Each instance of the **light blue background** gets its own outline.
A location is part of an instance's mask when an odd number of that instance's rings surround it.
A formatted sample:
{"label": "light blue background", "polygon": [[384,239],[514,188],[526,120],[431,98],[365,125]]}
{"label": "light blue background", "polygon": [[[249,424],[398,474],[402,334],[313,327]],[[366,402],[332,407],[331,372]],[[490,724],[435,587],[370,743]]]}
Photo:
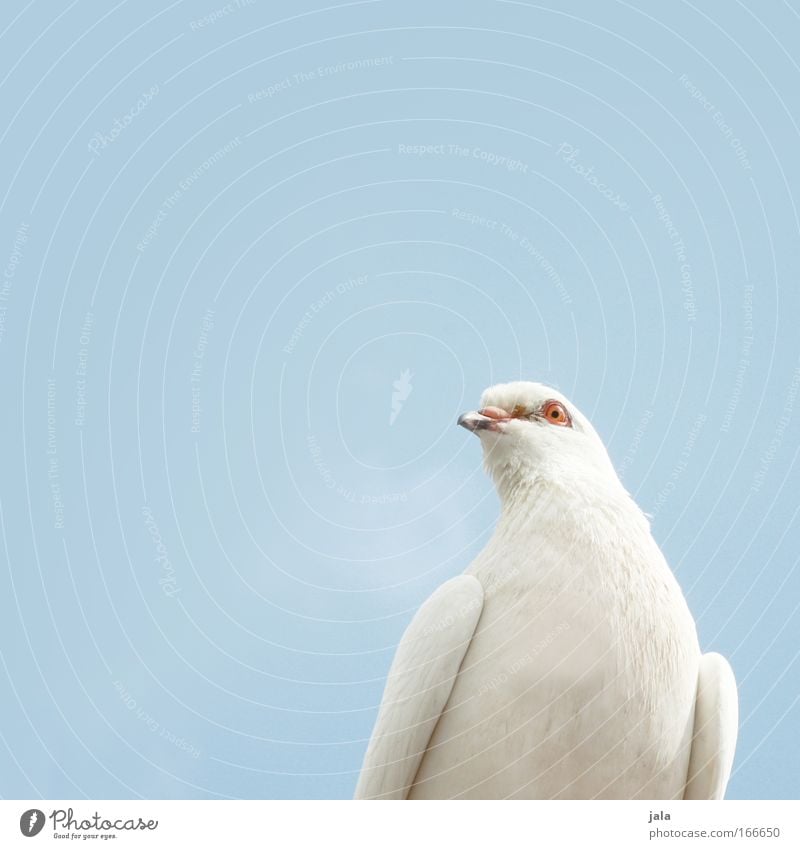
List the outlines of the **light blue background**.
{"label": "light blue background", "polygon": [[[2,179],[0,183],[0,393],[2,412],[0,595],[0,793],[6,797],[350,797],[396,643],[418,605],[439,583],[463,570],[491,534],[498,503],[480,468],[479,445],[454,423],[492,381],[523,378],[553,382],[590,415],[652,524],[697,618],[703,648],[727,654],[740,681],[741,734],[729,797],[797,797],[800,784],[798,725],[800,335],[798,331],[800,76],[798,12],[786,3],[452,2],[244,3],[200,26],[223,2],[142,2],[5,3],[0,49]],[[393,383],[410,369],[409,395],[391,425]],[[444,145],[439,154],[409,155],[400,145]],[[116,119],[128,125],[93,153],[94,134],[110,137]],[[480,157],[480,151],[520,163],[513,170]],[[76,425],[79,389],[85,393],[85,420]],[[155,526],[168,562],[156,562]],[[463,221],[454,209],[498,223]],[[192,432],[193,387],[201,410]]]}

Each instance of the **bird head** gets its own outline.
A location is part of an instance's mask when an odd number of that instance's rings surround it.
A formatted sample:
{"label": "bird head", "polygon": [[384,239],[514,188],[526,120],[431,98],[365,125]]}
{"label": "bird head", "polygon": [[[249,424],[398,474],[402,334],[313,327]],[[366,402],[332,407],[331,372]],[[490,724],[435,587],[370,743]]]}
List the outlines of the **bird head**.
{"label": "bird head", "polygon": [[479,410],[462,414],[457,423],[474,433],[481,439],[486,469],[495,481],[501,496],[537,479],[570,487],[584,484],[596,487],[621,486],[603,443],[587,418],[561,392],[540,383],[518,381],[491,386],[482,394]]}

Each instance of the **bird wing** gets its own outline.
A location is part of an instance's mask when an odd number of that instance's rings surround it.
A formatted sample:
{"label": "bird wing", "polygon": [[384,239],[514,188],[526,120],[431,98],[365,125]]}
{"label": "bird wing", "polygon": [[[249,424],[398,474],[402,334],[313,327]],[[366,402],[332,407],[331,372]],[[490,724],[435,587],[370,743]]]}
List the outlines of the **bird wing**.
{"label": "bird wing", "polygon": [[731,667],[725,658],[715,652],[701,656],[698,676],[693,735],[686,789],[684,799],[723,799],[733,761],[738,729],[738,697],[736,683]]}
{"label": "bird wing", "polygon": [[419,610],[403,635],[390,670],[378,716],[367,750],[354,798],[406,799],[438,720],[449,698],[454,682],[470,643],[483,607],[484,589],[475,577],[463,575],[447,581],[432,594]]}

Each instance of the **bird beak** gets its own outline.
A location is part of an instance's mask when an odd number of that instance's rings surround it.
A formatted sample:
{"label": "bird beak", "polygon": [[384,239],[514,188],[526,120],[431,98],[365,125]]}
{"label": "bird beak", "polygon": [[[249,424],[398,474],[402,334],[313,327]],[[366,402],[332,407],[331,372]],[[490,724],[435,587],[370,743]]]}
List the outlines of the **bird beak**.
{"label": "bird beak", "polygon": [[502,431],[504,422],[509,421],[511,418],[507,411],[497,407],[487,407],[477,411],[466,412],[457,419],[457,424],[473,432],[483,430],[496,431]]}

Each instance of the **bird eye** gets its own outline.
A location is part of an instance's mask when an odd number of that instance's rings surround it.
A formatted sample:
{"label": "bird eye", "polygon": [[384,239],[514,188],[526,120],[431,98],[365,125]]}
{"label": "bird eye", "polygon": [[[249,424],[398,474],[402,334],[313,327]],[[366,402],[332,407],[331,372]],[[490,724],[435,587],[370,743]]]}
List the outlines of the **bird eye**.
{"label": "bird eye", "polygon": [[572,426],[571,418],[565,407],[559,401],[551,400],[544,404],[541,414],[546,420],[552,424],[563,426]]}

